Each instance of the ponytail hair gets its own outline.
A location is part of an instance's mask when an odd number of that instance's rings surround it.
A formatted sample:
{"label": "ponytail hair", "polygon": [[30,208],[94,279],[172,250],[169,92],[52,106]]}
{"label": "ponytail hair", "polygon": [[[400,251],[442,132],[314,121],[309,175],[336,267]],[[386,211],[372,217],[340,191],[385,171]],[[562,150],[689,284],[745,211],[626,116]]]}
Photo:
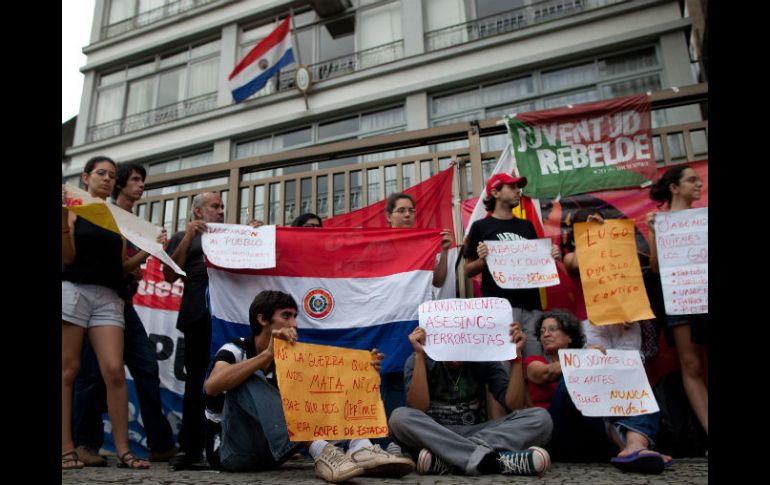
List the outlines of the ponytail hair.
{"label": "ponytail hair", "polygon": [[670,188],[671,184],[679,185],[682,174],[687,168],[692,168],[688,165],[682,164],[673,167],[667,170],[656,183],[653,184],[650,189],[650,198],[658,202],[660,207],[666,204],[670,205],[673,195]]}

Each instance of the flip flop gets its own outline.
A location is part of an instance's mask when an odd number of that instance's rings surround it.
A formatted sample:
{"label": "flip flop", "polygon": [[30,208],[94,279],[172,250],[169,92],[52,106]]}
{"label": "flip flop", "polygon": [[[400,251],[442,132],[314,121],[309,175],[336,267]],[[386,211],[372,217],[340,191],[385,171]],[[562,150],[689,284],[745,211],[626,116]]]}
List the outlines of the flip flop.
{"label": "flip flop", "polygon": [[611,464],[622,471],[627,472],[647,474],[661,474],[666,467],[663,458],[659,453],[646,449],[642,449],[634,452],[624,457],[615,457],[610,460]]}

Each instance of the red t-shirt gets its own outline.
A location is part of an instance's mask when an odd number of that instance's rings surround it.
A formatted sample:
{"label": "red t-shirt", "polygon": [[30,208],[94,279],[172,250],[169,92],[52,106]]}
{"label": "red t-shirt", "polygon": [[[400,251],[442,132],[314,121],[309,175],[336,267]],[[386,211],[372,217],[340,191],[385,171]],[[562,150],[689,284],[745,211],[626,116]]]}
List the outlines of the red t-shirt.
{"label": "red t-shirt", "polygon": [[[528,390],[529,390],[534,406],[540,407],[545,409],[549,409],[550,402],[558,384],[558,380],[553,382],[540,385],[534,383],[527,379]],[[526,376],[526,370],[530,363],[537,361],[547,364],[545,357],[537,355],[531,355],[526,358],[524,362],[524,371]]]}

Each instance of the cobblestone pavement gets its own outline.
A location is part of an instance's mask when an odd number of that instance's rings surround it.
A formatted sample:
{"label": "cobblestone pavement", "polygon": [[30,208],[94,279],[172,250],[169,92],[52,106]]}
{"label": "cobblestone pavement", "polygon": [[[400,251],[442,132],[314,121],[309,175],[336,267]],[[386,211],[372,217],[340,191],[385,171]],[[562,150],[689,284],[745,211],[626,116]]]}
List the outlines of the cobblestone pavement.
{"label": "cobblestone pavement", "polygon": [[[627,484],[638,485],[687,485],[708,483],[708,461],[704,458],[681,458],[661,475],[626,474],[607,464],[574,464],[554,463],[543,477],[519,477],[488,475],[475,477],[455,476],[422,476],[412,473],[400,479],[357,478],[348,483],[356,485],[384,485],[388,484],[411,485],[454,485],[469,484],[480,485],[509,483],[514,481],[518,484],[558,485],[576,485],[580,484],[601,485]],[[245,473],[231,473],[211,471],[171,471],[166,463],[154,463],[151,470],[128,470],[116,468],[116,457],[109,457],[109,467],[99,468],[88,467],[80,470],[62,471],[62,484],[187,485],[195,484],[219,485],[277,483],[296,485],[312,484],[321,485],[325,483],[314,476],[312,461],[288,462],[279,470],[267,472]]]}

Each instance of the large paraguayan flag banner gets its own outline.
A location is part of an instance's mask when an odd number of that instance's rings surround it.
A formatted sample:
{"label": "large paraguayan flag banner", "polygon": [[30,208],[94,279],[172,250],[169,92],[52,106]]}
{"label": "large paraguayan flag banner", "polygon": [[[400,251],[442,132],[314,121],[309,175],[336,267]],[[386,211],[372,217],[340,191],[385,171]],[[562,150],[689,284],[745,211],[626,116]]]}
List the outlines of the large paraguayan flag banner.
{"label": "large paraguayan flag banner", "polygon": [[235,102],[239,103],[264,87],[270,78],[275,75],[282,68],[295,63],[290,32],[290,17],[287,17],[265,38],[254,47],[236,66],[227,78]]}
{"label": "large paraguayan flag banner", "polygon": [[217,268],[207,261],[212,322],[212,354],[224,344],[236,337],[250,336],[248,311],[253,298],[262,290],[277,290],[292,294],[299,308],[297,319],[300,342],[369,350],[375,347],[385,353],[382,372],[401,372],[406,359],[412,352],[407,336],[418,324],[418,306],[431,298],[431,285],[434,262],[441,240],[440,231],[435,229],[372,229],[276,227],[276,268],[260,270],[240,270]]}

